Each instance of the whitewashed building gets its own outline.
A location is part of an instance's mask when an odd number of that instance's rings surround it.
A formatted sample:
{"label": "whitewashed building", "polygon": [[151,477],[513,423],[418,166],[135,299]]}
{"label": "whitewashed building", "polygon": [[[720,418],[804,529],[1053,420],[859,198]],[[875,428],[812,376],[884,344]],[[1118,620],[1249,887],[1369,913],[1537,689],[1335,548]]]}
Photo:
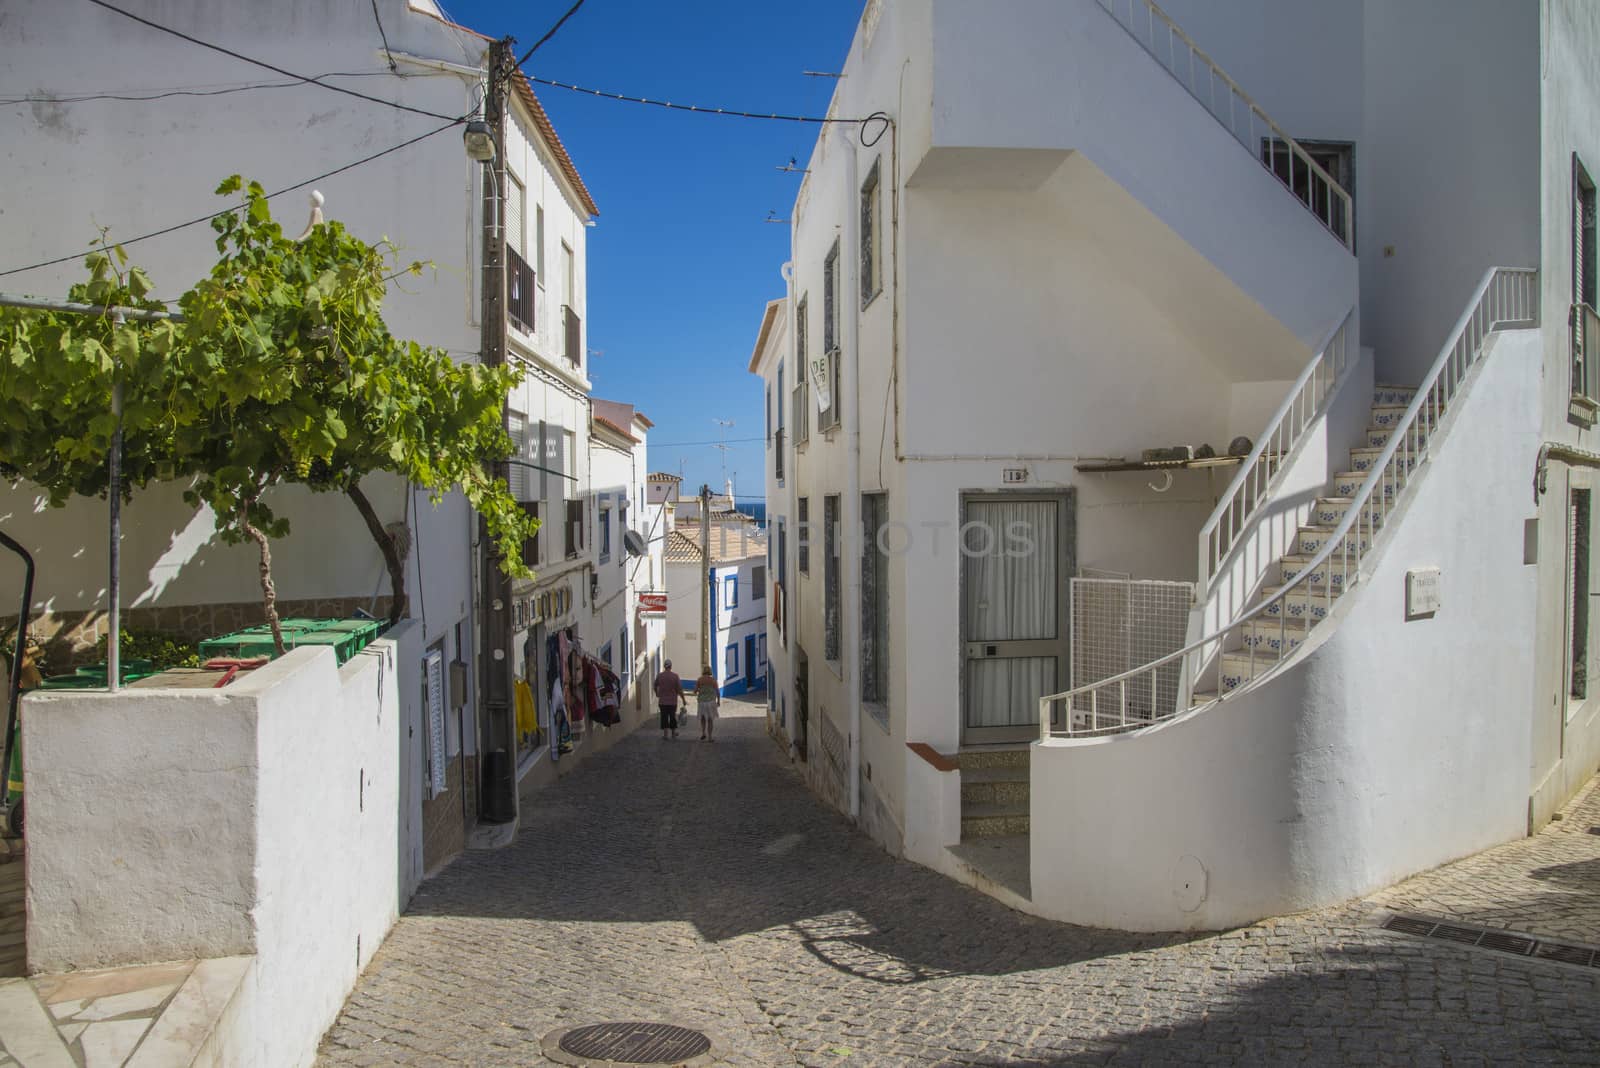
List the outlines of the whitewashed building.
{"label": "whitewashed building", "polygon": [[688,686],[702,671],[702,618],[710,619],[709,661],[724,697],[766,688],[768,639],[765,621],[769,608],[765,535],[752,523],[714,520],[709,531],[709,570],[703,564],[702,530],[698,522],[676,522],[665,543],[666,585],[668,596],[665,654]]}
{"label": "whitewashed building", "polygon": [[[329,76],[324,81],[380,100],[362,100],[311,84],[282,86],[283,78],[103,9],[33,4],[7,12],[7,39],[29,44],[9,50],[3,79],[24,101],[1,106],[13,152],[4,171],[0,290],[59,297],[82,275],[81,255],[101,224],[155,280],[157,297],[174,297],[204,275],[215,259],[214,235],[205,223],[154,233],[226,206],[211,190],[235,171],[262,183],[286,232],[304,226],[311,184],[325,196],[324,213],[371,243],[387,236],[403,261],[422,260],[432,268],[393,282],[383,312],[392,331],[474,361],[480,349],[483,165],[468,158],[454,119],[481,107],[487,37],[448,22],[431,0],[381,0],[376,9],[320,1],[282,10],[250,4],[149,0],[133,6],[140,17],[286,69]],[[508,92],[504,203],[493,208],[507,235],[508,358],[527,373],[509,401],[511,429],[521,447],[513,486],[545,523],[539,579],[516,588],[517,650],[533,623],[578,627],[591,644],[590,580],[595,574],[586,332],[586,233],[598,211],[579,173],[526,79],[517,76]],[[481,638],[475,519],[458,494],[431,505],[425,492],[376,476],[362,484],[383,522],[408,531],[407,588],[421,654],[400,664],[410,766],[401,782],[411,881],[458,853],[479,815],[480,763],[485,752],[518,744],[480,723],[477,696]],[[139,492],[123,514],[122,573],[125,626],[205,638],[260,621],[255,550],[218,544],[209,517],[183,505],[178,485]],[[343,616],[358,608],[382,616],[389,583],[380,553],[351,504],[290,487],[271,499],[293,531],[273,548],[280,615]],[[21,487],[4,494],[0,523],[33,551],[41,569],[33,609],[43,630],[92,640],[105,630],[105,507],[94,500],[46,511]],[[0,574],[0,602],[16,604],[21,579],[9,569]],[[436,672],[432,702],[421,699],[425,663]]]}
{"label": "whitewashed building", "polygon": [[1596,401],[1594,179],[1600,164],[1600,9],[1574,0],[1547,3],[1205,0],[1099,2],[874,0],[867,4],[828,114],[811,157],[796,200],[783,300],[766,311],[751,366],[769,390],[768,508],[786,614],[769,626],[782,721],[814,784],[888,848],[1039,915],[1137,929],[1212,929],[1350,897],[1539,827],[1600,764],[1600,713],[1588,612]]}

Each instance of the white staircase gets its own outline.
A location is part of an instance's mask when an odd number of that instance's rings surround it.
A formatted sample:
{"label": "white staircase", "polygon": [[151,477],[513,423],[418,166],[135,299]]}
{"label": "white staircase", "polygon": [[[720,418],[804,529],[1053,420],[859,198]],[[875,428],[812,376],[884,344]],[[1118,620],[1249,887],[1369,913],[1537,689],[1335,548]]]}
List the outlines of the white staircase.
{"label": "white staircase", "polygon": [[[1346,573],[1340,562],[1365,556],[1394,503],[1393,493],[1368,500],[1363,520],[1343,535],[1343,544],[1325,559],[1317,562],[1324,548],[1338,539],[1338,530],[1346,514],[1356,505],[1356,497],[1416,393],[1415,387],[1377,386],[1364,446],[1350,450],[1350,469],[1332,477],[1328,496],[1317,498],[1311,513],[1312,523],[1300,527],[1290,551],[1279,558],[1280,584],[1265,587],[1261,595],[1262,611],[1240,628],[1240,648],[1223,653],[1220,679],[1224,691],[1236,689],[1299,647],[1317,624],[1326,618],[1333,604],[1346,588]],[[1309,567],[1313,570],[1282,598],[1274,597],[1290,583],[1296,583]],[[1216,698],[1216,691],[1195,691],[1196,703]],[[1417,444],[1426,447],[1425,437]]]}
{"label": "white staircase", "polygon": [[[1538,276],[1532,268],[1489,268],[1420,387],[1377,386],[1364,444],[1351,449],[1349,469],[1332,475],[1329,495],[1318,498],[1286,551],[1271,565],[1251,574],[1266,576],[1275,565],[1279,582],[1261,589],[1255,601],[1183,648],[1127,672],[1040,699],[1041,740],[1137,730],[1224,699],[1293,663],[1315,627],[1327,620],[1339,598],[1351,594],[1360,581],[1363,562],[1378,543],[1406,489],[1427,462],[1430,446],[1494,331],[1538,325]],[[1315,388],[1320,372],[1339,348],[1332,341],[1304,373],[1199,535],[1202,589],[1231,561],[1238,547],[1259,543],[1253,537],[1272,514],[1284,464],[1270,464],[1270,457],[1290,449],[1262,451],[1267,442],[1289,441],[1296,448],[1329,409]],[[1129,701],[1130,683],[1154,686],[1160,672],[1181,661],[1189,694],[1169,710],[1138,710]],[[1304,397],[1312,397],[1310,417],[1296,415]]]}

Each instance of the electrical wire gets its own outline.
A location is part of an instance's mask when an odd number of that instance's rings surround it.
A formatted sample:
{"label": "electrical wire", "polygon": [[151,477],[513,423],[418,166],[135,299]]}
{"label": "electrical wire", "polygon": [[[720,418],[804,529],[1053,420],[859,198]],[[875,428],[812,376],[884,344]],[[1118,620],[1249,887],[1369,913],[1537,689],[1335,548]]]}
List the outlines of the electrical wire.
{"label": "electrical wire", "polygon": [[850,118],[804,116],[775,113],[763,113],[724,108],[681,104],[599,90],[539,77],[523,72],[532,83],[618,101],[653,106],[666,109],[712,115],[802,123],[825,124],[837,123],[850,124],[863,124],[879,117]]}
{"label": "electrical wire", "polygon": [[549,31],[522,55],[516,62],[519,67],[524,63],[559,31],[562,27],[583,5],[586,0],[577,0],[552,27]]}
{"label": "electrical wire", "polygon": [[[269,199],[304,188],[316,182],[345,172],[410,146],[461,124],[465,119],[453,119],[444,125],[390,147],[334,169],[266,194]],[[239,209],[235,207],[212,213],[128,239],[112,242],[117,245],[126,246],[171,233],[191,226],[207,223],[220,216]],[[75,253],[0,272],[1,277],[77,260],[83,256],[84,252]]]}
{"label": "electrical wire", "polygon": [[398,67],[389,46],[378,8],[377,0],[372,0],[372,10],[377,26],[391,73],[398,73]]}
{"label": "electrical wire", "polygon": [[648,442],[650,448],[663,448],[686,447],[756,442],[766,440],[762,437],[757,436],[753,437],[725,439],[706,441],[700,441],[665,443]]}
{"label": "electrical wire", "polygon": [[[100,100],[143,102],[182,96],[205,97],[268,89],[297,87],[306,83],[301,80],[279,82],[258,82],[218,88],[182,87],[153,89],[142,92],[103,92],[56,96],[40,94],[18,97],[0,98],[0,106],[40,103],[53,104],[72,104]],[[389,77],[389,73],[382,71],[364,71],[360,72],[329,72],[313,76],[309,79],[315,83],[324,78]]]}
{"label": "electrical wire", "polygon": [[88,2],[151,28],[205,48],[290,78],[334,92],[386,106],[398,110],[439,119],[454,119],[450,116],[414,107],[314,79],[201,39],[135,14],[104,0],[88,0]]}

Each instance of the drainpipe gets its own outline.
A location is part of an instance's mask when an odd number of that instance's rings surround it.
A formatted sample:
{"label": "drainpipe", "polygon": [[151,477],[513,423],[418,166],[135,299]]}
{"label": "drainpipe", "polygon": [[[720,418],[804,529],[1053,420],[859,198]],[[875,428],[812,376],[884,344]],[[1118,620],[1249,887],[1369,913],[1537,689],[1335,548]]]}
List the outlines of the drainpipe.
{"label": "drainpipe", "polygon": [[859,823],[861,794],[860,612],[861,530],[860,484],[860,459],[861,395],[859,373],[860,303],[859,255],[860,221],[854,198],[858,195],[858,162],[856,147],[849,137],[852,126],[834,134],[842,141],[846,159],[846,216],[841,256],[848,254],[849,270],[841,273],[849,280],[835,301],[850,308],[850,315],[841,317],[849,332],[843,346],[845,367],[841,369],[841,390],[849,400],[845,413],[847,441],[847,482],[838,541],[843,555],[841,602],[845,700],[850,711],[849,782],[849,815]]}

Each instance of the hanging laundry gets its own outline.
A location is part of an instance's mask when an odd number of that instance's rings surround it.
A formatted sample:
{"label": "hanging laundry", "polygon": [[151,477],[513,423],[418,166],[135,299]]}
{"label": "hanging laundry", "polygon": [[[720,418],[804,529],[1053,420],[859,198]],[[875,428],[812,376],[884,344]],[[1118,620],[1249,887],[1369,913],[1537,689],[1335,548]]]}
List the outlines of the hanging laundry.
{"label": "hanging laundry", "polygon": [[619,677],[603,664],[597,664],[598,685],[595,708],[593,714],[595,721],[611,726],[621,723],[620,704],[621,685]]}

